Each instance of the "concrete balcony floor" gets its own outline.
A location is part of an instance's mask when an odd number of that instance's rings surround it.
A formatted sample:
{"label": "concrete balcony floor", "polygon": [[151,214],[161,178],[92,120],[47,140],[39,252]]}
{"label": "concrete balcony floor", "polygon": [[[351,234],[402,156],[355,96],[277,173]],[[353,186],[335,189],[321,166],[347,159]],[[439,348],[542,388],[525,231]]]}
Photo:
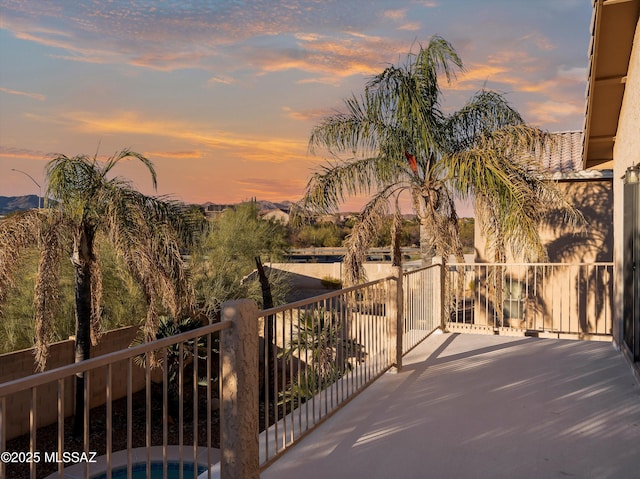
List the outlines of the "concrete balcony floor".
{"label": "concrete balcony floor", "polygon": [[401,373],[387,373],[264,471],[261,479],[367,478],[436,479],[495,478],[640,478],[640,389],[628,365],[610,343],[460,334],[433,335],[407,355]]}

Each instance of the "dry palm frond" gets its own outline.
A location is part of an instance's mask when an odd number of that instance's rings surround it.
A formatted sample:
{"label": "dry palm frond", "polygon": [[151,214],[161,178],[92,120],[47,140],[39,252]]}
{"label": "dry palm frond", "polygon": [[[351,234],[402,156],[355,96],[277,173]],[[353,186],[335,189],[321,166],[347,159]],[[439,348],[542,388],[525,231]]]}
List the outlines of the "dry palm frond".
{"label": "dry palm frond", "polygon": [[40,241],[41,252],[34,294],[35,318],[35,349],[34,347],[36,365],[38,370],[44,369],[48,355],[48,346],[51,340],[54,326],[54,317],[58,301],[59,280],[60,266],[64,252],[63,245],[66,240],[64,222],[64,218],[50,210],[49,221],[42,225]]}
{"label": "dry palm frond", "polygon": [[0,224],[0,263],[0,302],[5,300],[8,290],[13,284],[13,274],[16,269],[22,252],[28,248],[37,244],[39,232],[42,227],[42,223],[44,216],[37,210],[30,210],[25,212],[15,214],[3,220]]}
{"label": "dry palm frond", "polygon": [[96,256],[89,266],[89,270],[91,286],[91,317],[90,328],[91,344],[96,345],[101,335],[101,330],[100,326],[102,311],[102,296],[103,292],[102,275],[102,270],[100,262],[97,255]]}
{"label": "dry palm frond", "polygon": [[397,194],[399,188],[395,186],[390,186],[372,198],[365,206],[360,213],[351,233],[345,240],[345,246],[347,250],[344,258],[345,270],[345,284],[352,285],[362,282],[366,279],[366,274],[364,270],[363,265],[366,259],[368,250],[381,227],[390,220],[389,215],[389,198]]}

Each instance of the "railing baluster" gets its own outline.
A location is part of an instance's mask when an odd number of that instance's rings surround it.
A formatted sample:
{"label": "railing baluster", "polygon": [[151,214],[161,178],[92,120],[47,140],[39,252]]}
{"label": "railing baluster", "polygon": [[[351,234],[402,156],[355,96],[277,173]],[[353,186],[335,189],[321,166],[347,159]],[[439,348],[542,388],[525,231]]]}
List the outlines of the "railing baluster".
{"label": "railing baluster", "polygon": [[178,394],[178,417],[179,415],[178,426],[179,437],[178,439],[179,461],[179,479],[183,479],[184,475],[183,472],[184,456],[183,452],[184,438],[184,342],[181,341],[178,348],[179,360],[178,379],[179,377]]}
{"label": "railing baluster", "polygon": [[198,345],[201,337],[196,337],[193,342],[193,381],[192,390],[193,396],[192,400],[193,408],[193,432],[192,436],[193,444],[192,442],[193,452],[193,479],[197,479],[197,469],[198,441],[199,431],[198,424],[199,420],[198,413],[198,355],[199,354]]}
{"label": "railing baluster", "polygon": [[112,418],[112,364],[108,364],[106,370],[106,382],[105,386],[106,402],[106,437],[107,441],[106,446],[107,479],[112,479],[112,433],[113,429]]}
{"label": "railing baluster", "polygon": [[211,457],[211,447],[212,449],[211,439],[212,405],[212,389],[211,391],[212,373],[211,363],[212,361],[211,352],[213,344],[212,343],[212,336],[210,332],[206,336],[206,398],[207,398],[206,402],[207,410],[206,415],[207,419],[206,430],[207,437],[206,441],[207,453],[207,478],[211,479],[211,466],[212,462]]}
{"label": "railing baluster", "polygon": [[145,414],[146,421],[145,436],[145,441],[147,449],[146,460],[146,470],[148,473],[151,469],[151,448],[152,444],[151,439],[151,363],[150,365],[152,352],[147,352],[145,359],[145,397],[146,401]]}
{"label": "railing baluster", "polygon": [[127,477],[132,477],[132,434],[133,412],[133,376],[133,358],[129,357],[127,360]]}
{"label": "railing baluster", "polygon": [[[57,400],[58,422],[58,432],[57,445],[58,457],[62,457],[64,450],[64,424],[65,412],[64,410],[65,380],[62,378],[58,380],[58,396]],[[64,479],[64,465],[61,461],[58,465],[58,473],[61,479]],[[2,426],[0,422],[0,431],[2,430]],[[0,474],[3,478],[5,474]]]}
{"label": "railing baluster", "polygon": [[[6,442],[7,438],[6,427],[6,397],[2,396],[0,399],[0,453],[6,451]],[[0,477],[6,477],[6,466],[4,461],[0,461]]]}
{"label": "railing baluster", "polygon": [[[90,390],[91,378],[91,374],[86,371],[84,381],[84,405],[83,414],[84,418],[83,425],[83,437],[84,451],[88,456],[89,450],[90,414],[91,402]],[[85,473],[86,477],[89,477],[89,464],[87,461],[85,464]]]}
{"label": "railing baluster", "polygon": [[162,400],[163,436],[162,449],[163,471],[163,478],[167,479],[168,475],[168,434],[169,412],[169,398],[168,391],[169,387],[168,372],[168,348],[162,348]]}
{"label": "railing baluster", "polygon": [[[34,453],[36,450],[36,442],[37,420],[36,416],[37,412],[37,388],[32,386],[31,391],[31,395],[30,414],[29,418],[30,422],[30,451],[33,458]],[[36,479],[36,465],[37,465],[35,461],[31,461],[29,466],[31,479]]]}
{"label": "railing baluster", "polygon": [[[281,385],[280,383],[281,393],[278,398],[278,402],[280,403],[280,414],[282,422],[282,448],[284,449],[286,446],[290,432],[290,426],[287,413],[287,403],[286,399],[287,391],[288,371],[287,358],[283,355],[281,355],[280,364]],[[288,321],[284,320],[282,324],[281,333],[282,348],[285,349],[287,344],[287,325]]]}

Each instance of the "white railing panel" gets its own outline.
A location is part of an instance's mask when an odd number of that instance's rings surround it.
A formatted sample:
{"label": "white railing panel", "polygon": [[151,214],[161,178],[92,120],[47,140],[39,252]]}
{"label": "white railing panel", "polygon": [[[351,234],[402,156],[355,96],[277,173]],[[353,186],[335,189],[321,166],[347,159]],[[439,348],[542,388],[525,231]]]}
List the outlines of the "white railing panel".
{"label": "white railing panel", "polygon": [[560,263],[520,263],[510,264],[488,263],[448,264],[448,287],[446,297],[451,309],[449,321],[493,328],[510,328],[527,331],[549,332],[582,336],[611,334],[612,283],[613,263],[568,264]]}

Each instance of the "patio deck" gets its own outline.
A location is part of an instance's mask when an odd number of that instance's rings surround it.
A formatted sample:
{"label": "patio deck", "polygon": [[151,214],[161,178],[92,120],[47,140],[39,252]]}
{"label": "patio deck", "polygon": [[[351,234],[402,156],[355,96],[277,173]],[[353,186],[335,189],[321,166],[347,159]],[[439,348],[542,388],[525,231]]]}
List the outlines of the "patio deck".
{"label": "patio deck", "polygon": [[611,343],[461,334],[431,335],[404,358],[404,367],[400,373],[387,373],[284,455],[261,474],[261,479],[326,478],[479,478],[640,478],[640,389],[627,365]]}

